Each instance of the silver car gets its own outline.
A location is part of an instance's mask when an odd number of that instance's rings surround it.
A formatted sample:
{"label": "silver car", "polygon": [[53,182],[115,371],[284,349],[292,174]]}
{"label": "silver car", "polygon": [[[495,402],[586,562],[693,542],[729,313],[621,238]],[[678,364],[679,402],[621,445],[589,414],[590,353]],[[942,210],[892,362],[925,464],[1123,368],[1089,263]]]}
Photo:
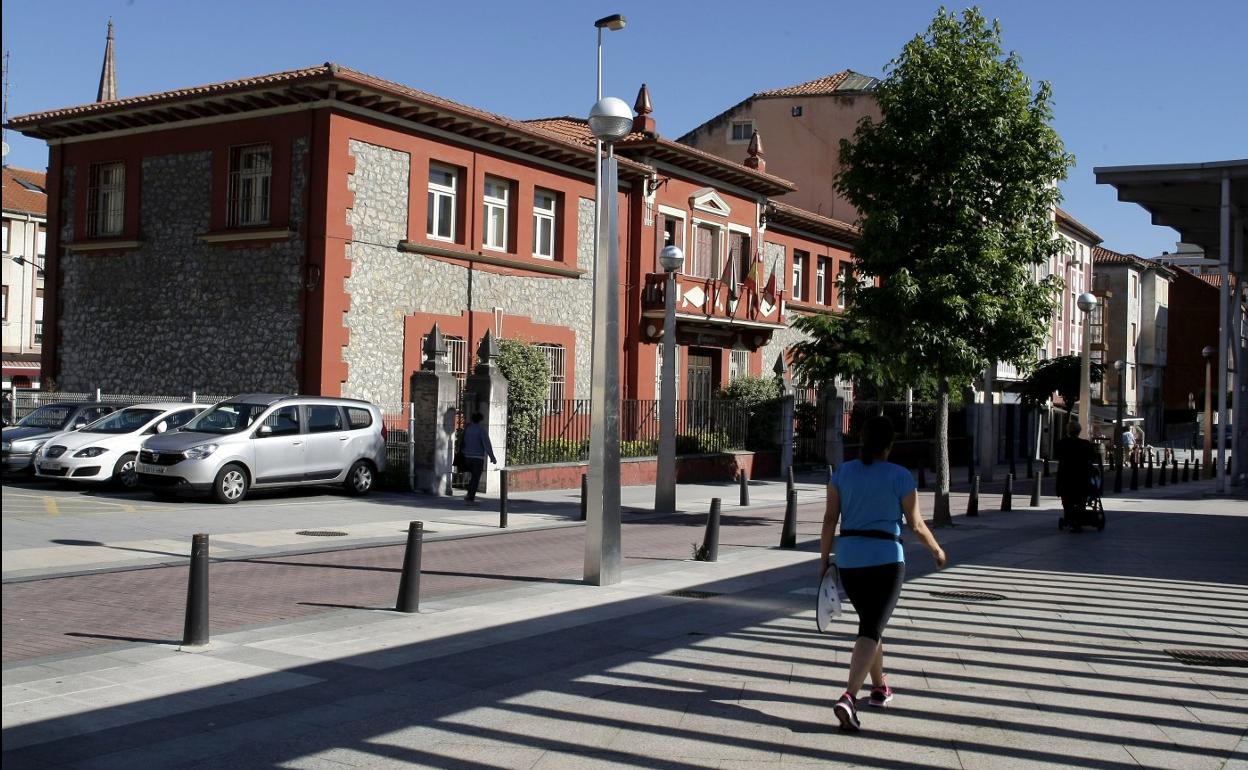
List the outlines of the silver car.
{"label": "silver car", "polygon": [[208,491],[220,503],[235,503],[243,499],[249,490],[309,485],[342,484],[351,495],[367,495],[379,474],[385,471],[386,452],[381,410],[373,405],[356,399],[261,394],[235,396],[208,409],[178,431],[156,435],[143,442],[136,467],[140,483],[163,495],[186,490]]}
{"label": "silver car", "polygon": [[33,474],[34,468],[32,461],[34,455],[47,440],[59,433],[79,429],[118,408],[118,406],[99,403],[64,403],[58,402],[40,406],[14,425],[3,428],[2,465],[5,472],[21,472]]}

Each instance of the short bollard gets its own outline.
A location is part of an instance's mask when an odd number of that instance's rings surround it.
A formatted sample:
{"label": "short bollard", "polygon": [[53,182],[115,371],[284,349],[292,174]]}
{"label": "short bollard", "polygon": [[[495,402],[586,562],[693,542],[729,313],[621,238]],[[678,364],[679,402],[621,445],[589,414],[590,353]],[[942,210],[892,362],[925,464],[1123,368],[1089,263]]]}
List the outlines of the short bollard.
{"label": "short bollard", "polygon": [[927,482],[925,472],[925,466],[921,464],[918,470],[918,489],[927,489]]}
{"label": "short bollard", "polygon": [[703,543],[697,560],[712,562],[717,562],[718,552],[721,502],[720,498],[712,498]]}
{"label": "short bollard", "polygon": [[1189,482],[1190,478],[1190,469],[1189,460],[1185,459],[1184,461],[1182,473],[1181,480],[1185,483]]}
{"label": "short bollard", "polygon": [[796,532],[797,516],[796,509],[797,507],[795,491],[789,491],[786,496],[786,504],[780,542],[780,547],[786,549],[796,548]]}
{"label": "short bollard", "polygon": [[979,475],[972,476],[970,491],[968,498],[966,516],[971,517],[977,517],[979,514]]}
{"label": "short bollard", "polygon": [[786,491],[790,491],[794,490],[795,486],[794,471],[792,465],[789,465],[787,473],[787,487]]}
{"label": "short bollard", "polygon": [[580,507],[579,515],[581,521],[587,521],[588,503],[588,487],[587,474],[583,473],[581,477],[581,484]]}
{"label": "short bollard", "polygon": [[500,473],[499,508],[499,528],[508,528],[508,508],[509,486],[509,471],[503,468]]}
{"label": "short bollard", "polygon": [[739,488],[739,505],[744,507],[750,505],[749,486],[749,479],[746,471],[743,467],[739,472],[738,476]]}
{"label": "short bollard", "polygon": [[1039,507],[1042,493],[1042,476],[1038,473],[1034,478],[1030,501],[1030,507]]}
{"label": "short bollard", "polygon": [[209,545],[209,536],[205,533],[193,534],[183,638],[182,647],[193,647],[206,645],[209,640],[209,603],[208,599],[209,585],[208,567]]}
{"label": "short bollard", "polygon": [[1154,469],[1152,453],[1151,452],[1148,456],[1145,476],[1144,481],[1144,485],[1146,489],[1153,487],[1154,479]]}
{"label": "short bollard", "polygon": [[1012,511],[1012,503],[1013,481],[1014,477],[1012,473],[1007,473],[1000,506],[1000,511]]}
{"label": "short bollard", "polygon": [[423,522],[419,521],[410,522],[397,602],[395,611],[407,613],[418,613],[419,605],[421,562],[421,554],[423,543]]}
{"label": "short bollard", "polygon": [[1202,478],[1201,477],[1200,459],[1198,457],[1194,462],[1192,479],[1198,481]]}
{"label": "short bollard", "polygon": [[1139,463],[1137,459],[1133,459],[1131,463],[1130,490],[1135,491],[1139,489]]}
{"label": "short bollard", "polygon": [[1177,455],[1172,455],[1171,464],[1171,484],[1175,484],[1179,483],[1179,471],[1177,459]]}
{"label": "short bollard", "polygon": [[1166,460],[1163,456],[1160,462],[1157,483],[1159,487],[1164,487],[1167,481],[1166,477],[1167,475]]}

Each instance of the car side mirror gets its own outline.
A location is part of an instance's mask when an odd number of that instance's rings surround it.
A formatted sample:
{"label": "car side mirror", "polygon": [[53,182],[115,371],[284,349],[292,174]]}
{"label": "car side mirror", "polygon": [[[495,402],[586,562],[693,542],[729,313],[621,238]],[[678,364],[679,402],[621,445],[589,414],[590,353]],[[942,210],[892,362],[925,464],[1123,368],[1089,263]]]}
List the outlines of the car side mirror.
{"label": "car side mirror", "polygon": [[168,429],[168,422],[163,420],[155,426],[155,430],[157,434],[165,433]]}
{"label": "car side mirror", "polygon": [[268,436],[272,434],[273,430],[272,426],[266,424],[261,426],[258,430],[257,433],[258,436]]}
{"label": "car side mirror", "polygon": [[77,431],[85,427],[88,424],[84,422],[80,422],[73,425],[73,430]]}

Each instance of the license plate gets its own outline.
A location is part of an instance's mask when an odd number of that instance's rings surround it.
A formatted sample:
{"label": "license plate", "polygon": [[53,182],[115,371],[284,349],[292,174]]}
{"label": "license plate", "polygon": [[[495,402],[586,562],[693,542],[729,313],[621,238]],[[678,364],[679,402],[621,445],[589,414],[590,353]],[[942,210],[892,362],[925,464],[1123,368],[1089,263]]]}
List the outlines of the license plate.
{"label": "license plate", "polygon": [[163,474],[166,472],[166,468],[162,466],[154,465],[143,463],[136,463],[136,469],[138,473],[159,474]]}
{"label": "license plate", "polygon": [[45,462],[39,466],[41,470],[50,471],[54,471],[61,470],[63,466],[59,463],[53,462]]}

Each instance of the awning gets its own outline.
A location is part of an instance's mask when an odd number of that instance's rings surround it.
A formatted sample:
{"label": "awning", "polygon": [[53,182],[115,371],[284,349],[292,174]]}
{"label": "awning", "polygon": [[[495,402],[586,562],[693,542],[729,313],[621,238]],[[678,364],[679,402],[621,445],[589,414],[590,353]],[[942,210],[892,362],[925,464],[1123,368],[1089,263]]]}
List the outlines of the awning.
{"label": "awning", "polygon": [[25,361],[3,360],[3,373],[7,375],[12,374],[31,376],[31,375],[38,376],[41,371],[41,365],[37,362]]}

